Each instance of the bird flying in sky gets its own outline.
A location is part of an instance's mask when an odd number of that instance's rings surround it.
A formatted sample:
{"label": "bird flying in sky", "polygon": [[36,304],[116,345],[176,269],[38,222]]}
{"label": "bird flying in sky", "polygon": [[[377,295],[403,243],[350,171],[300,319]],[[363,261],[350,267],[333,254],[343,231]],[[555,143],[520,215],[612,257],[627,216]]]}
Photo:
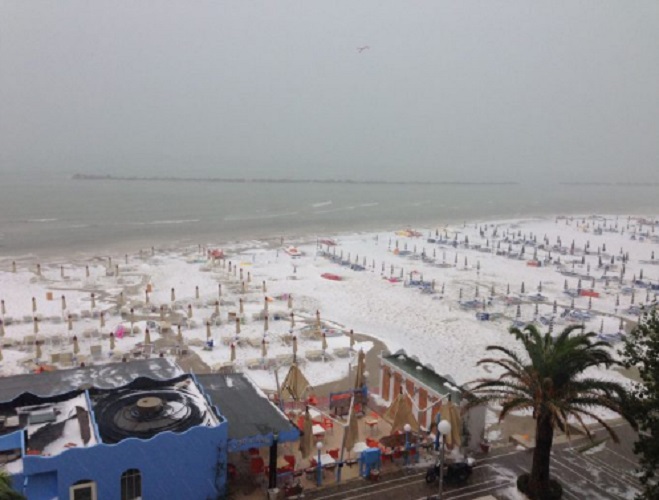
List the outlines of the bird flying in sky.
{"label": "bird flying in sky", "polygon": [[366,46],[358,47],[357,46],[357,50],[360,54],[361,53],[365,50],[370,49],[370,48],[367,44]]}

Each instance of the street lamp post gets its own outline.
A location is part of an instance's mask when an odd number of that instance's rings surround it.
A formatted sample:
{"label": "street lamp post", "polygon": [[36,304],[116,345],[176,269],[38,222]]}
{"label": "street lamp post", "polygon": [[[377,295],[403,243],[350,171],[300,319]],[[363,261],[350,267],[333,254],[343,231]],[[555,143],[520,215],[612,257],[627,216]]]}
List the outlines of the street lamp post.
{"label": "street lamp post", "polygon": [[444,469],[445,447],[445,438],[447,434],[450,434],[451,430],[451,424],[446,420],[441,420],[437,426],[438,433],[440,434],[441,444],[440,474],[439,479],[439,500],[442,500],[443,496],[443,483]]}
{"label": "street lamp post", "polygon": [[410,424],[406,423],[404,426],[405,438],[405,465],[409,465],[409,435],[412,429]]}
{"label": "street lamp post", "polygon": [[317,486],[321,486],[322,482],[322,472],[321,455],[321,451],[323,447],[323,443],[320,441],[316,443],[316,445],[318,452],[318,461],[317,482]]}

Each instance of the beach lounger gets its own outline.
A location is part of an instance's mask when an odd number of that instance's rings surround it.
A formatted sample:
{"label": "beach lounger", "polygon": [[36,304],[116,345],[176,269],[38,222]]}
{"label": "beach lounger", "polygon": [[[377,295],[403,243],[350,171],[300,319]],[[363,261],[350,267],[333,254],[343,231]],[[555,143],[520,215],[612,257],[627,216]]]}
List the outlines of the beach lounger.
{"label": "beach lounger", "polygon": [[345,358],[349,357],[350,353],[350,348],[348,347],[339,347],[341,348],[336,348],[333,350],[333,354],[338,357],[341,358]]}
{"label": "beach lounger", "polygon": [[252,370],[261,368],[262,364],[261,359],[259,358],[252,358],[254,359],[250,359],[246,360],[245,364],[247,368]]}
{"label": "beach lounger", "polygon": [[51,364],[55,364],[60,363],[60,353],[51,353],[50,358],[51,356]]}
{"label": "beach lounger", "polygon": [[277,365],[291,365],[293,362],[293,355],[291,354],[280,354],[275,357]]}
{"label": "beach lounger", "polygon": [[256,348],[260,348],[262,343],[262,338],[258,337],[250,337],[248,338],[247,339],[247,343],[252,347]]}
{"label": "beach lounger", "polygon": [[65,353],[60,353],[60,359],[59,361],[61,365],[65,367],[69,367],[73,365],[73,353],[69,352],[63,352]]}
{"label": "beach lounger", "polygon": [[311,361],[321,361],[323,358],[323,351],[321,350],[309,350],[305,352],[305,358]]}
{"label": "beach lounger", "polygon": [[100,345],[91,345],[90,348],[90,354],[93,359],[100,359],[102,356],[102,346]]}

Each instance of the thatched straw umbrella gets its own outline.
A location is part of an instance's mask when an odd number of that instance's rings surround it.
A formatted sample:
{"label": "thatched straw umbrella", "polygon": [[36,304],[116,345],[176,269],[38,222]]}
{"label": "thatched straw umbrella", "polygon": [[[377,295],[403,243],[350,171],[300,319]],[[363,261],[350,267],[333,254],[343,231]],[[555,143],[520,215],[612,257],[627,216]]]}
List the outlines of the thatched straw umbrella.
{"label": "thatched straw umbrella", "polygon": [[73,336],[73,352],[74,354],[78,354],[80,349],[79,348],[78,340],[77,336]]}

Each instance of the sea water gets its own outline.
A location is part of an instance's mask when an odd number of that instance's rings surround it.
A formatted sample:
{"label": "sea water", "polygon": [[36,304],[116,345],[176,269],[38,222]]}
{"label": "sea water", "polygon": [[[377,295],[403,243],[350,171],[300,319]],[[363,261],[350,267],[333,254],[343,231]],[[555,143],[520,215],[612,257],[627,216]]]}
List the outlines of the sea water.
{"label": "sea water", "polygon": [[656,196],[657,186],[635,186],[540,184],[527,183],[495,185],[455,184],[315,184],[92,180],[74,180],[71,174],[35,173],[0,174],[0,257],[27,255],[62,255],[68,252],[102,251],[120,248],[142,248],[149,245],[169,245],[217,242],[248,238],[266,238],[319,236],[348,231],[377,230],[404,227],[440,227],[444,224],[466,221],[593,213],[659,215],[659,200]]}

